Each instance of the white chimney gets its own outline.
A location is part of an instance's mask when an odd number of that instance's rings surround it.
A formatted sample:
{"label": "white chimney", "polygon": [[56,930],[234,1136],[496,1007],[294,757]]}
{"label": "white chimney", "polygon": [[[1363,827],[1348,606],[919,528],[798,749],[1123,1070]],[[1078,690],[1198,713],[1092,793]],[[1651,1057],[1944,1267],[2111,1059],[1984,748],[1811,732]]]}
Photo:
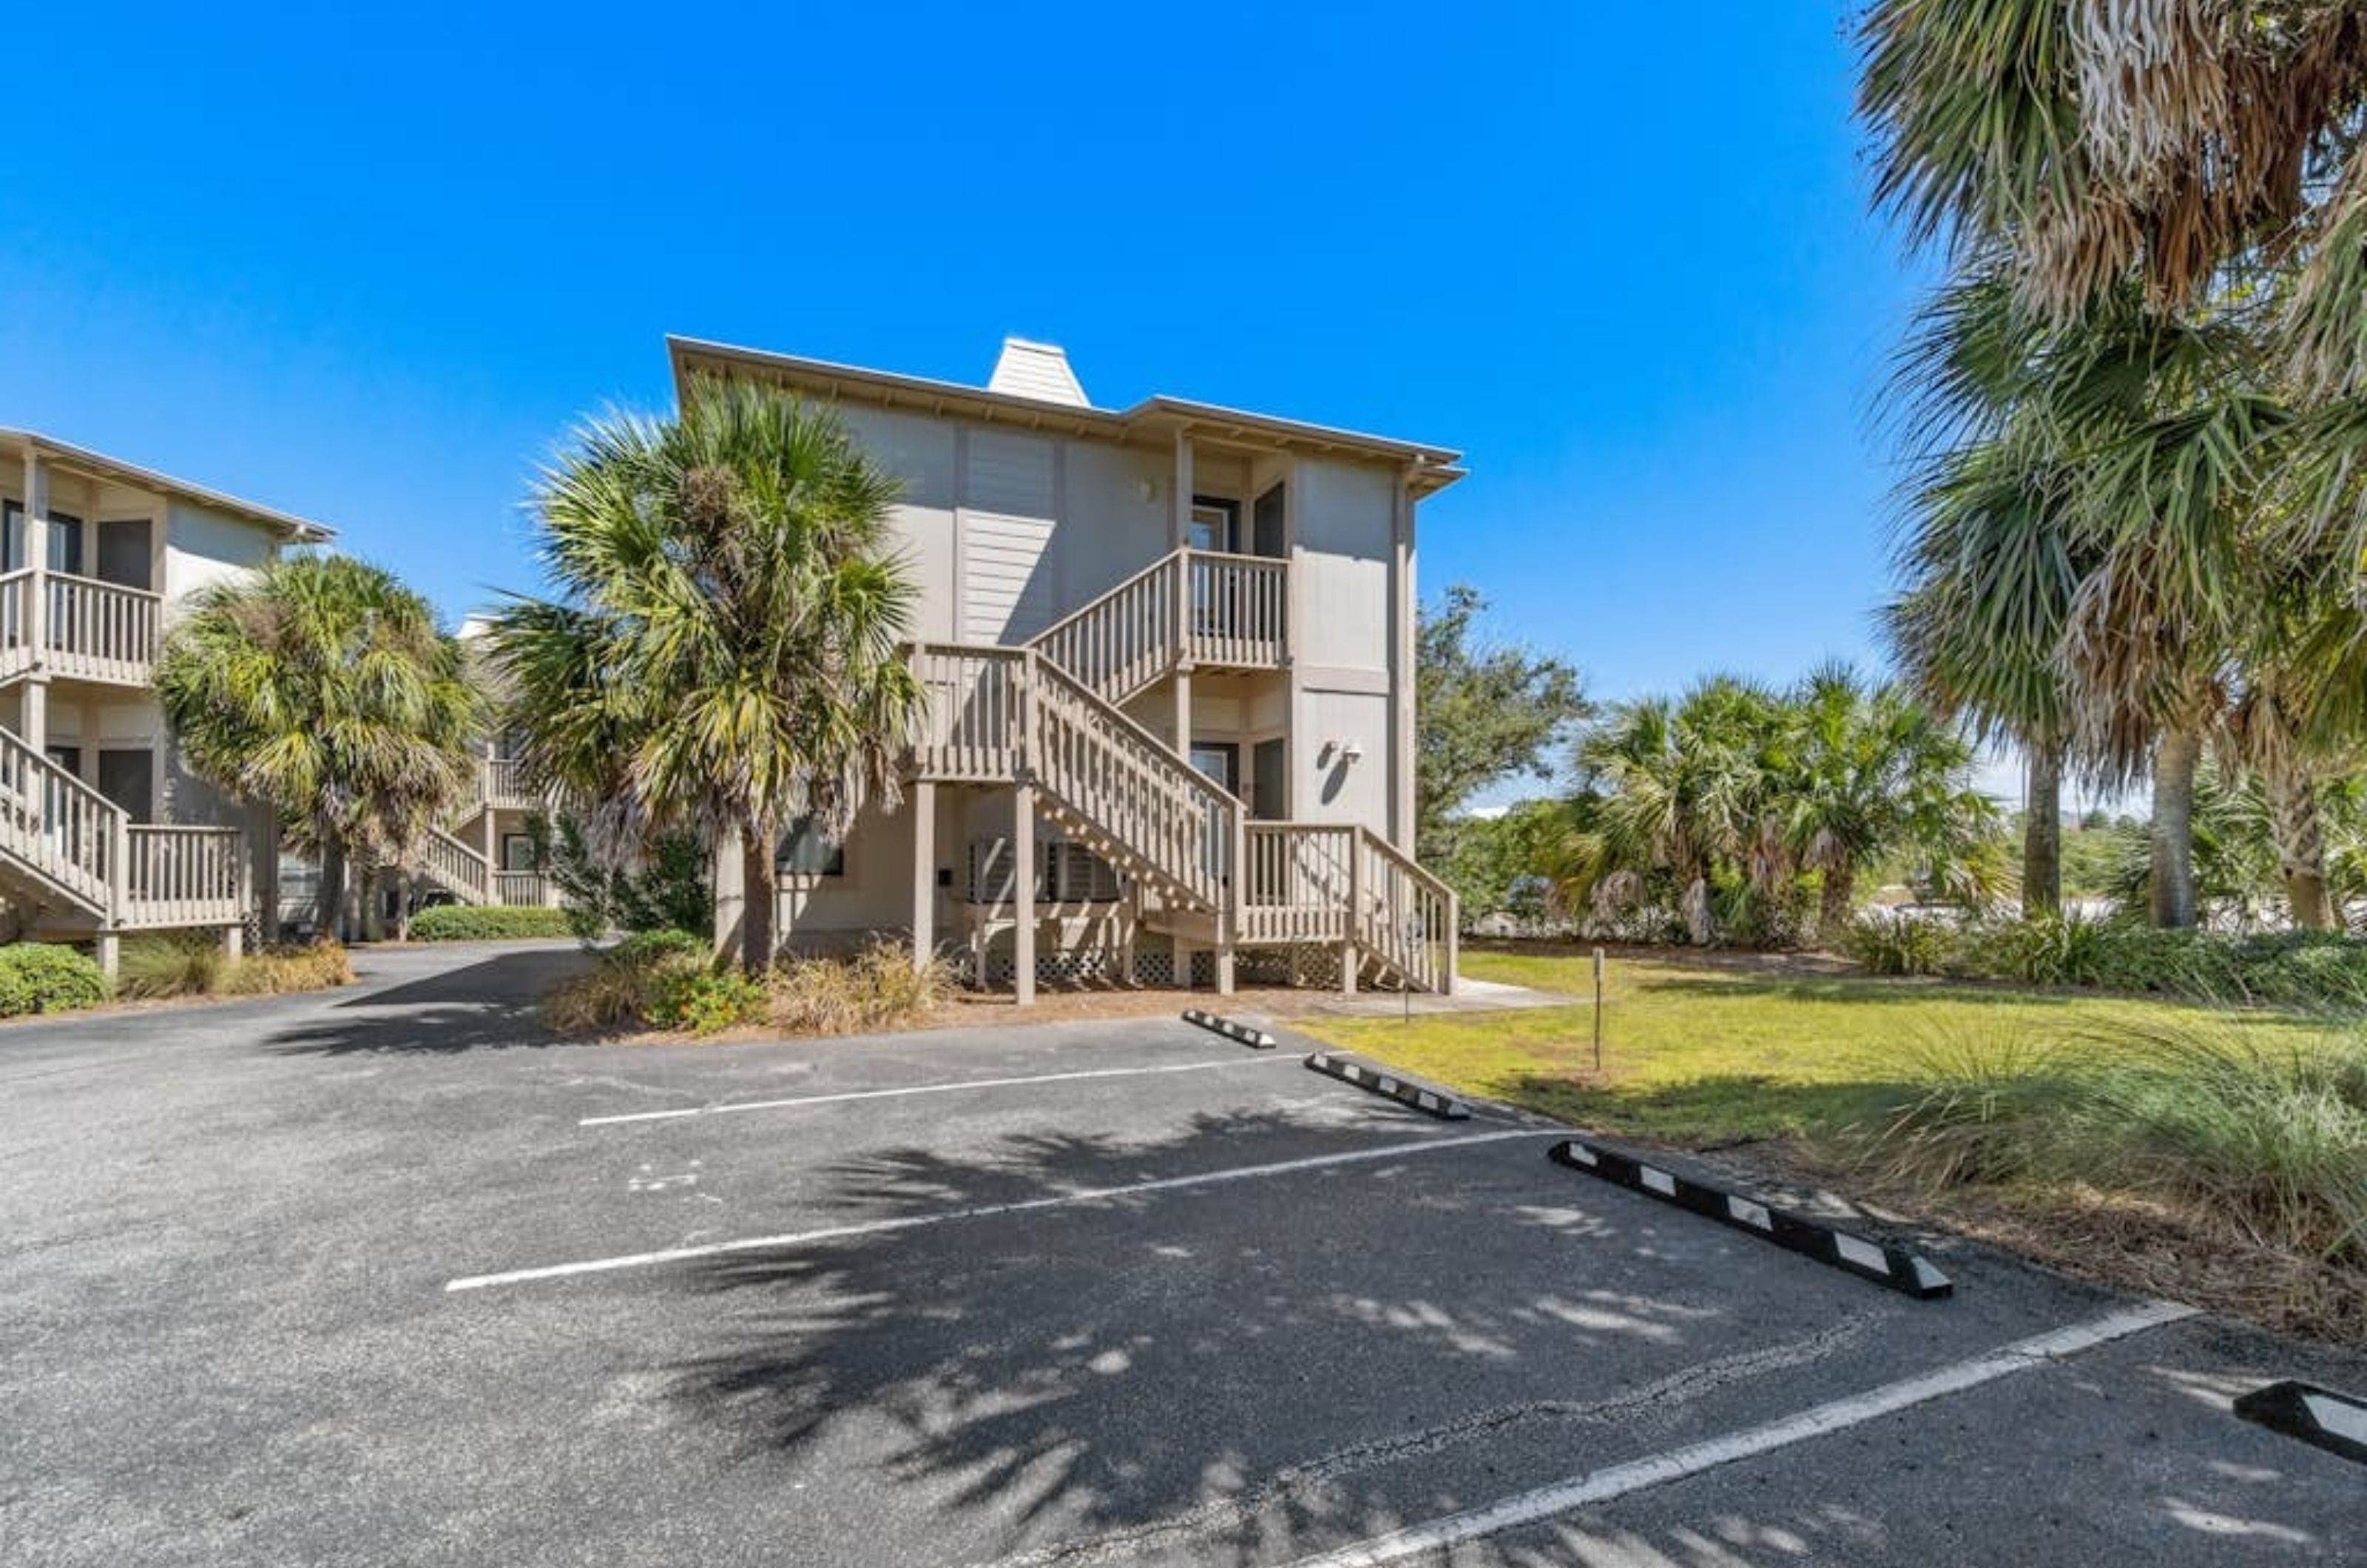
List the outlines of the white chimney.
{"label": "white chimney", "polygon": [[1076,407],[1091,406],[1060,346],[1008,337],[1004,341],[989,383],[990,391]]}

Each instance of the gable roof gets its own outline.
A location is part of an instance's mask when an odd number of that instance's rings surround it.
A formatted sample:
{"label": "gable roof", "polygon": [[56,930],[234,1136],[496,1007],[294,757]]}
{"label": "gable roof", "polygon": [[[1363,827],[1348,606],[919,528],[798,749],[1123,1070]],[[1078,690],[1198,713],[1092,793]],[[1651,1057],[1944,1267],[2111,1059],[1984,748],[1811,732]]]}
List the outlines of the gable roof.
{"label": "gable roof", "polygon": [[815,396],[1126,442],[1151,440],[1189,431],[1262,443],[1312,455],[1347,455],[1405,464],[1416,497],[1435,493],[1466,476],[1458,450],[1358,433],[1157,394],[1119,412],[1004,389],[934,380],[669,334],[667,344],[677,390],[693,373],[726,374],[756,372]]}
{"label": "gable roof", "polygon": [[326,525],[143,468],[28,430],[0,428],[0,450],[20,457],[29,451],[56,459],[71,467],[134,488],[177,496],[267,527],[298,543],[321,543],[334,538],[334,531]]}

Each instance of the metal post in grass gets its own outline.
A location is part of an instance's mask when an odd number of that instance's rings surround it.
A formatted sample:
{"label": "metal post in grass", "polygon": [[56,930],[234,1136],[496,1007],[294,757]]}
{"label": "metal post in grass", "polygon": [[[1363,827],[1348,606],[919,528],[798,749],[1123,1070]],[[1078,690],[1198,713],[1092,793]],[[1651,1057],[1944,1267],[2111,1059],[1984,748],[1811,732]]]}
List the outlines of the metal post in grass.
{"label": "metal post in grass", "polygon": [[1600,945],[1592,949],[1593,1008],[1593,1046],[1594,1065],[1599,1075],[1603,1069],[1603,1032],[1605,969],[1605,953]]}

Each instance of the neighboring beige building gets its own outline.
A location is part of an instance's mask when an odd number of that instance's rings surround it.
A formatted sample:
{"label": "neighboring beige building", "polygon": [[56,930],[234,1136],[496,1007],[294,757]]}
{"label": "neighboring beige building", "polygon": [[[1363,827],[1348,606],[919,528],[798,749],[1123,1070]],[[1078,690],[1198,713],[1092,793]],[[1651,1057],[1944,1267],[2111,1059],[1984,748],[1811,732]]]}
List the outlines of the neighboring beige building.
{"label": "neighboring beige building", "polygon": [[[797,835],[784,848],[780,928],[790,947],[825,948],[893,931],[967,955],[982,978],[1031,995],[1036,977],[1126,976],[1230,987],[1239,965],[1274,978],[1446,989],[1453,982],[1455,919],[1451,894],[1414,865],[1415,515],[1418,503],[1462,477],[1456,452],[1161,396],[1119,412],[1093,408],[1059,348],[1011,340],[981,389],[676,338],[669,343],[677,387],[697,375],[763,378],[833,405],[860,442],[907,485],[894,518],[922,589],[917,661],[936,699],[900,813],[869,812],[842,845]],[[736,852],[719,856],[720,935],[736,931],[742,897]]]}
{"label": "neighboring beige building", "polygon": [[0,899],[18,933],[91,941],[109,969],[123,931],[216,927],[235,945],[243,924],[272,906],[273,834],[264,815],[235,807],[179,766],[152,686],[159,640],[177,604],[203,586],[258,566],[288,544],[326,541],[328,528],[27,431],[0,431]]}

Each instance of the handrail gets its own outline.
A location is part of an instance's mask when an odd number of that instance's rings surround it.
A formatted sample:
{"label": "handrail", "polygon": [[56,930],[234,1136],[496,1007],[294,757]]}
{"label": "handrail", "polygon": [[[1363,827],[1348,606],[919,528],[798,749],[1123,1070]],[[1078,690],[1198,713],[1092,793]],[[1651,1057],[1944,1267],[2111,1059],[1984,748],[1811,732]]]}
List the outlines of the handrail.
{"label": "handrail", "polygon": [[1179,548],[1157,558],[1132,575],[1111,587],[1029,638],[1025,646],[1039,646],[1083,617],[1099,610],[1106,601],[1167,568],[1190,551]]}
{"label": "handrail", "polygon": [[104,918],[114,910],[119,863],[118,845],[126,815],[121,808],[11,731],[0,728],[0,848]]}
{"label": "handrail", "polygon": [[420,854],[421,871],[466,902],[482,905],[490,899],[491,867],[483,855],[448,832],[431,827],[422,840]]}
{"label": "handrail", "polygon": [[1234,831],[1245,811],[1241,802],[1144,728],[1108,705],[1082,682],[1048,661],[1036,663],[1029,685],[1041,710],[1034,755],[1039,783],[1074,809],[1150,860],[1162,876],[1213,913],[1225,913],[1232,871]]}
{"label": "handrail", "polygon": [[243,916],[241,854],[244,834],[236,828],[130,823],[124,831],[127,855],[123,906],[116,912],[117,923],[128,927],[158,927],[235,921]]}

